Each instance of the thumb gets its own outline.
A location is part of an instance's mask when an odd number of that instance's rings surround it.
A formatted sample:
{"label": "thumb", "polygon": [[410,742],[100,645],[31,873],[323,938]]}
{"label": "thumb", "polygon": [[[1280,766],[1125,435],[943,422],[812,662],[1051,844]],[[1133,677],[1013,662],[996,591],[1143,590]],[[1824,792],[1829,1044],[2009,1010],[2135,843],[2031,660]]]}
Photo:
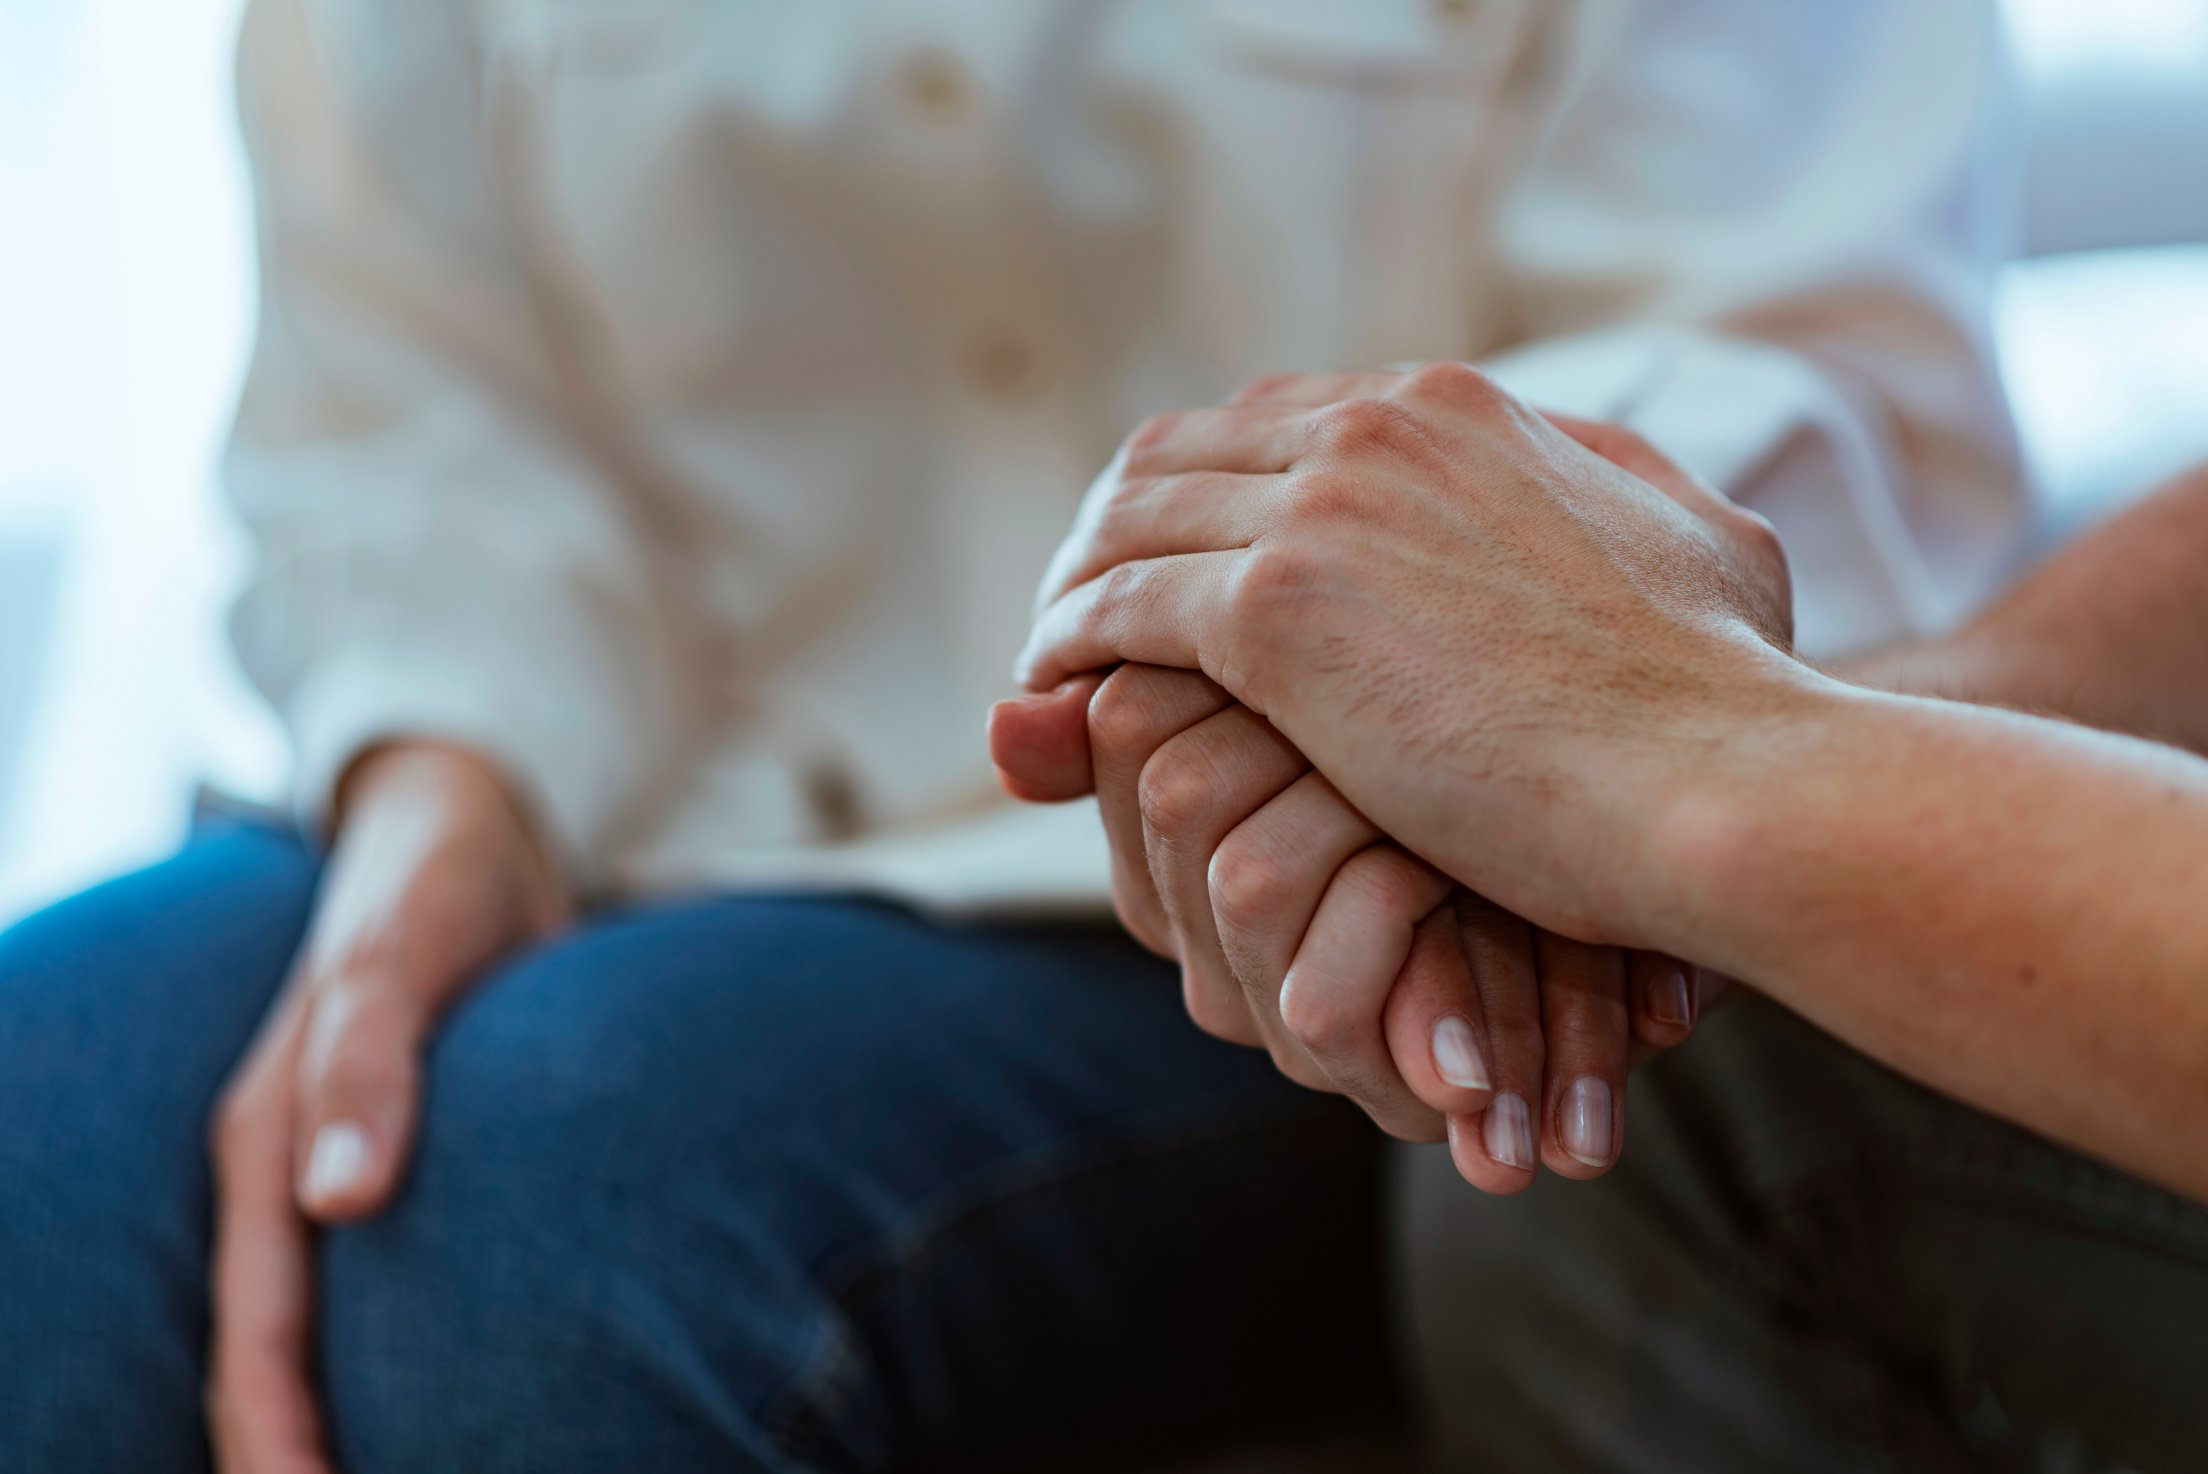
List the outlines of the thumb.
{"label": "thumb", "polygon": [[1048,692],[1001,701],[989,712],[988,737],[991,754],[1005,788],[1016,798],[1037,803],[1062,802],[1083,796],[1094,790],[1088,732],[1088,706],[1104,675],[1093,671],[1070,679]]}
{"label": "thumb", "polygon": [[401,1178],[417,1121],[420,1080],[419,1054],[427,1034],[430,1009],[406,988],[343,977],[316,988],[306,1021],[295,1084],[298,1154],[295,1166],[295,1193],[302,1212],[319,1221],[336,1222],[367,1216],[385,1205]]}

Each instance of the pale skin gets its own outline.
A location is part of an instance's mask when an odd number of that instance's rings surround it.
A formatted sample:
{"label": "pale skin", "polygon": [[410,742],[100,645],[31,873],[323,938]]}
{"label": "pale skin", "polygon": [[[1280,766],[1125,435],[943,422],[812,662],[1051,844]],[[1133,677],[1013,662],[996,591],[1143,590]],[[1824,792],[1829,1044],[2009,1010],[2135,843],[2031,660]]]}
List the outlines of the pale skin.
{"label": "pale skin", "polygon": [[[1449,1139],[1458,1168],[1473,1185],[1497,1194],[1523,1190],[1540,1166],[1576,1180],[1604,1174],[1622,1151],[1626,1071],[1634,1055],[1683,1043],[1713,982],[1660,954],[1586,945],[1536,928],[1464,891],[1390,842],[1269,725],[1199,673],[1135,665],[1002,705],[992,714],[991,748],[1013,793],[1040,802],[1095,792],[1114,855],[1114,897],[1123,920],[1144,944],[1182,964],[1187,1005],[1198,1025],[1223,1038],[1266,1047],[1282,1070],[1302,1084],[1349,1095],[1389,1132],[1409,1140]],[[1316,409],[1366,381],[1354,376],[1288,376],[1254,385],[1225,410],[1160,417],[1138,429],[1096,485],[1090,511],[1215,464],[1218,429],[1239,411]],[[1684,477],[1604,426],[1558,421],[1606,454],[1634,459],[1646,475]],[[1044,601],[1064,591],[1071,576],[1063,561],[1043,583]],[[1247,465],[1276,464],[1284,451],[1274,445]]]}
{"label": "pale skin", "polygon": [[[2208,841],[2208,763],[2173,748],[1974,704],[1869,691],[1808,668],[1775,639],[1770,529],[1705,493],[1652,484],[1595,455],[1466,367],[1436,364],[1292,413],[1255,405],[1219,413],[1213,468],[1091,506],[1061,559],[1068,591],[1042,614],[1021,669],[1032,690],[1126,660],[1201,671],[1291,742],[1374,825],[1443,874],[1535,923],[1582,941],[1665,951],[1744,978],[1855,1046],[1934,1087],[2194,1196],[2208,1196],[2208,1137],[2194,1128],[2208,1102],[2208,929],[2198,922]],[[2013,700],[2191,741],[2208,725],[2197,567],[2171,544],[2208,549],[2200,487],[2187,484],[2136,515],[2154,520],[2090,541],[1956,639],[1880,665],[1887,679],[1926,679],[1978,701]]]}
{"label": "pale skin", "polygon": [[313,1229],[372,1215],[397,1191],[418,1120],[420,1053],[442,1012],[498,958],[561,927],[567,900],[525,815],[489,763],[461,747],[398,742],[359,758],[341,787],[335,839],[312,924],[293,974],[226,1089],[210,1136],[217,1190],[208,1420],[218,1465],[227,1474],[332,1474],[311,1382]]}

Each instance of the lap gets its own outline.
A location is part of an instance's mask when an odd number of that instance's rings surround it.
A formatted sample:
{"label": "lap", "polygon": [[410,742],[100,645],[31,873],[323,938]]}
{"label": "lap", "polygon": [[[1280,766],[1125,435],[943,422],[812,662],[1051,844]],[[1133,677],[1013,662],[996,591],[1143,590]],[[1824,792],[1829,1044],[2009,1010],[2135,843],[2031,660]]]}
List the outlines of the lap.
{"label": "lap", "polygon": [[293,840],[261,828],[226,828],[206,835],[173,859],[70,899],[0,934],[0,1232],[0,1275],[9,1285],[0,1332],[0,1438],[15,1468],[203,1468],[198,1365],[209,1332],[205,1288],[211,1190],[204,1143],[207,1117],[220,1088],[285,974],[305,923],[317,873],[314,859]]}
{"label": "lap", "polygon": [[[1522,1200],[1475,1203],[1447,1183],[1444,1164],[1421,1163],[1408,1174],[1412,1317],[1439,1432],[1470,1468],[2074,1469],[2178,1467],[2208,1439],[2208,1418],[2194,1390],[2208,1373],[2208,1350],[2194,1330],[2208,1315],[2208,1211],[1903,1081],[1766,1003],[1751,1000],[1711,1018],[1692,1045],[1636,1076],[1622,1166],[1597,1185],[1546,1183]],[[1469,1332],[1499,1316],[1529,1329],[1497,1342]]]}
{"label": "lap", "polygon": [[[472,1456],[471,1467],[835,1467],[995,1456],[1016,1466],[1072,1429],[1141,1438],[1321,1395],[1331,1380],[1371,1387],[1379,1363],[1371,1134],[1337,1104],[1286,1087],[1260,1055],[1216,1043],[1187,1026],[1168,970],[1105,927],[951,925],[857,898],[710,898],[605,910],[488,975],[443,1021],[429,1052],[422,1137],[397,1202],[375,1221],[324,1235],[318,1290],[326,1391],[346,1467],[365,1471]],[[289,967],[314,895],[316,859],[290,836],[247,826],[204,835],[173,860],[80,896],[0,936],[0,1179],[15,1210],[0,1231],[0,1271],[21,1286],[0,1329],[0,1421],[25,1467],[202,1467],[197,1408],[210,1208],[203,1132],[213,1101]],[[1283,1354],[1315,1327],[1337,1343],[1343,1363]],[[139,1417],[101,1421],[124,1379]]]}
{"label": "lap", "polygon": [[[562,1429],[565,1446],[660,1466],[798,1455],[835,1468],[918,1458],[1008,1457],[1084,1416],[1131,1434],[1280,1397],[1251,1367],[1210,1368],[1202,1407],[1172,1408],[1175,1365],[1234,1359],[1311,1321],[1347,1326],[1367,1367],[1376,1343],[1369,1134],[1334,1104],[1284,1086],[1261,1055],[1217,1044],[1186,1025],[1170,972],[1106,927],[955,925],[854,898],[712,898],[612,912],[501,969],[454,1010],[432,1048],[419,1158],[395,1210],[331,1238],[326,1348],[341,1435],[390,1425],[389,1409],[437,1404],[458,1419],[420,1432],[491,1467],[525,1463],[504,1431]],[[1267,1277],[1306,1251],[1337,1259],[1329,1282],[1292,1304]],[[639,1447],[637,1421],[608,1406],[625,1398],[683,1410],[665,1445]],[[469,1337],[471,1396],[452,1396],[454,1321],[505,1330]],[[404,1464],[406,1451],[369,1447],[364,1465]],[[559,1395],[568,1376],[592,1382],[582,1402]],[[545,1356],[580,1336],[597,1352]]]}

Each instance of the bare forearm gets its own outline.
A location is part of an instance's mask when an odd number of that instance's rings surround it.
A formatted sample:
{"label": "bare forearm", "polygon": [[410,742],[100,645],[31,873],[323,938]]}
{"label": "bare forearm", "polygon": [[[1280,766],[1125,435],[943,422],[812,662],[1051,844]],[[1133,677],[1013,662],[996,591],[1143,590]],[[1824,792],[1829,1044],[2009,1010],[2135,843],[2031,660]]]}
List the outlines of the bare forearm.
{"label": "bare forearm", "polygon": [[2033,711],[2208,753],[2208,466],[2180,478],[2050,560],[1962,630],[1941,639],[1898,648],[1846,664],[1834,673],[1849,681],[1884,689]]}
{"label": "bare forearm", "polygon": [[1668,898],[1681,933],[1660,943],[1744,977],[1837,1036],[1924,1083],[2204,1199],[2208,1192],[2208,844],[2208,763],[2150,744],[1958,704],[1880,696],[1822,682],[1780,730],[1766,730],[1722,783],[1682,807],[1665,844],[1684,890]]}

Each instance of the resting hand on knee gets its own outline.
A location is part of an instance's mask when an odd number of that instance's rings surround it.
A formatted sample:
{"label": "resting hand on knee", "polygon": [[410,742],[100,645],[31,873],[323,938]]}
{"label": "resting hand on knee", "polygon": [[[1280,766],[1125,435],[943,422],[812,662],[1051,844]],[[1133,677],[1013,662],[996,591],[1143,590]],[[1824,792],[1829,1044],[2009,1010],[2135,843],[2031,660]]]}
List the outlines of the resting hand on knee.
{"label": "resting hand on knee", "polygon": [[311,1224],[369,1216],[389,1199],[400,1179],[417,1118],[420,1050],[440,1012],[499,956],[558,927],[565,915],[562,891],[521,815],[488,764],[455,749],[408,743],[380,749],[358,761],[345,787],[342,816],[316,913],[293,977],[225,1092],[211,1139],[218,1186],[209,1413],[222,1468],[309,1474],[329,1469],[309,1382]]}

